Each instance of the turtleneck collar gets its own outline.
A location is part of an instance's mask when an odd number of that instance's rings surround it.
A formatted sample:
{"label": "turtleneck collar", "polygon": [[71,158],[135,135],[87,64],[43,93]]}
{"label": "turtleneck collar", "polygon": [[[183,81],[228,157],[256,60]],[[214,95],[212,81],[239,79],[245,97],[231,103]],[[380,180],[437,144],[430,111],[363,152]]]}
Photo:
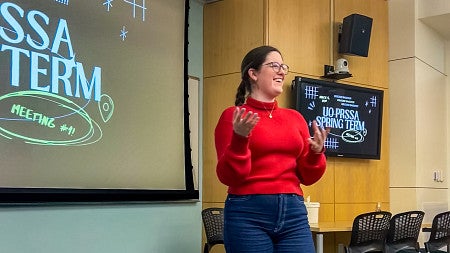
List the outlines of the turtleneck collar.
{"label": "turtleneck collar", "polygon": [[246,100],[246,104],[250,106],[255,108],[262,109],[273,108],[274,110],[278,108],[278,104],[276,100],[273,102],[263,102],[255,99],[249,96]]}

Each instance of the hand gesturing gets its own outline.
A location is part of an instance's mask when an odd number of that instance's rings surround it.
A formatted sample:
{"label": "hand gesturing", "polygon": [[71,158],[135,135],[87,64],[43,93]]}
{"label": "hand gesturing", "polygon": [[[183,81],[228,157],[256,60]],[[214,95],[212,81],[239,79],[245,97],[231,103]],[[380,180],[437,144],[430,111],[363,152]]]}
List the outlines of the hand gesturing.
{"label": "hand gesturing", "polygon": [[254,112],[250,111],[246,114],[245,115],[246,110],[247,109],[243,108],[236,107],[235,111],[233,113],[233,129],[235,133],[242,136],[247,137],[258,122],[260,118],[257,113],[252,113]]}
{"label": "hand gesturing", "polygon": [[319,128],[315,120],[314,120],[312,124],[313,133],[314,133],[313,137],[309,138],[308,141],[310,145],[313,152],[318,153],[322,152],[324,145],[325,139],[326,141],[327,136],[330,131],[330,127],[326,127],[325,129],[321,128]]}

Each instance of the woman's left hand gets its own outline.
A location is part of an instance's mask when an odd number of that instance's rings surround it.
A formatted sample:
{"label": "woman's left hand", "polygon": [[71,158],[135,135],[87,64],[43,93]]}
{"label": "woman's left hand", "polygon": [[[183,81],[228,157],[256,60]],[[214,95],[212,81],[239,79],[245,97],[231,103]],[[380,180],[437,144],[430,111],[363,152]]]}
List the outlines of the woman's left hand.
{"label": "woman's left hand", "polygon": [[326,127],[325,129],[321,128],[318,126],[316,121],[314,120],[312,124],[313,133],[314,133],[313,137],[309,138],[308,141],[310,145],[312,151],[316,153],[320,153],[323,151],[324,147],[324,143],[330,130],[330,127]]}

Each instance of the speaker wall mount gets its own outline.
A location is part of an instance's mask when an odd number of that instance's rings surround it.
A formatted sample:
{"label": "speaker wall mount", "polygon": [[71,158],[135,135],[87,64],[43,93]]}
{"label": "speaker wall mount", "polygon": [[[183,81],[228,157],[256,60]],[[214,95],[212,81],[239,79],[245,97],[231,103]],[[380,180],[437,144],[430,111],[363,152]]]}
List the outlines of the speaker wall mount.
{"label": "speaker wall mount", "polygon": [[[369,52],[369,48],[372,24],[374,19],[360,14],[354,13],[343,18],[343,23],[338,23],[338,54],[367,57]],[[339,58],[336,62],[336,66],[324,65],[324,74],[322,77],[335,80],[352,77],[349,71],[347,59]]]}
{"label": "speaker wall mount", "polygon": [[366,57],[368,56],[370,40],[373,19],[370,17],[355,13],[344,17],[342,25],[339,26],[338,38],[339,46],[338,53],[343,54]]}

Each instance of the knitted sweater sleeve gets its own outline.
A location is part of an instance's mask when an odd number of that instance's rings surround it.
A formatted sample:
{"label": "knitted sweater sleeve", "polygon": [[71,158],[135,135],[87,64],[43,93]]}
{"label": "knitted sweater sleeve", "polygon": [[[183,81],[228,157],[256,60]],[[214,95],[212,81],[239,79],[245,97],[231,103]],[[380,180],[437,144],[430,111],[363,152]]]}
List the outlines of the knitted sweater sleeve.
{"label": "knitted sweater sleeve", "polygon": [[251,168],[251,153],[249,147],[249,142],[248,137],[241,136],[234,133],[232,123],[232,117],[234,108],[228,108],[222,113],[215,130],[215,143],[218,162],[217,161],[216,171],[218,178],[222,183],[228,186],[239,185],[250,174]]}

